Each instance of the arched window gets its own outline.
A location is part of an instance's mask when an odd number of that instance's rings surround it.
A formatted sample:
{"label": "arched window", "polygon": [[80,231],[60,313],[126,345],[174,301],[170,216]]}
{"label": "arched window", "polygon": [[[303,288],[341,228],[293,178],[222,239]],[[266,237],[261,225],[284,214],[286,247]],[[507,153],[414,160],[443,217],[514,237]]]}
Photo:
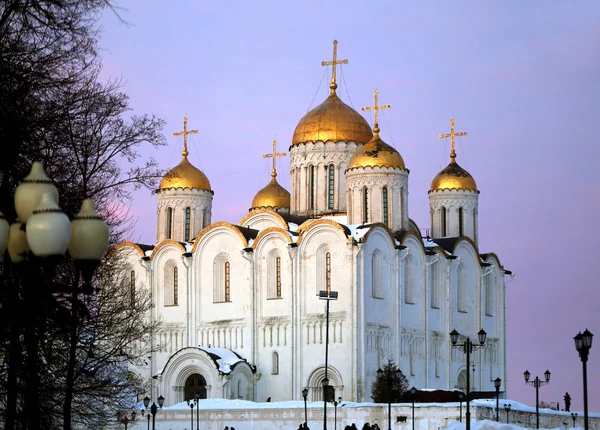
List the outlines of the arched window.
{"label": "arched window", "polygon": [[408,304],[414,304],[414,261],[413,257],[409,253],[404,259],[404,302]]}
{"label": "arched window", "polygon": [[463,391],[465,391],[467,387],[467,377],[466,370],[462,369],[460,372],[457,379],[457,388]]}
{"label": "arched window", "polygon": [[379,250],[374,250],[372,257],[372,297],[377,298],[383,298],[382,283],[382,259],[381,254]]}
{"label": "arched window", "polygon": [[190,228],[191,214],[191,210],[188,206],[186,209],[185,207],[185,234],[184,239],[186,242],[190,240]]}
{"label": "arched window", "polygon": [[282,296],[281,269],[281,257],[278,255],[276,250],[272,250],[269,254],[267,261],[267,270],[268,286],[267,297],[268,299],[281,298]]}
{"label": "arched window", "polygon": [[271,374],[275,375],[279,374],[279,357],[278,353],[274,351],[272,354],[272,363]]}
{"label": "arched window", "polygon": [[321,245],[316,252],[316,280],[315,284],[316,290],[315,292],[318,296],[320,291],[327,290],[331,290],[331,255],[326,245]]}
{"label": "arched window", "polygon": [[466,270],[463,264],[459,264],[458,269],[457,292],[457,312],[467,312],[467,302],[466,291],[467,287]]}
{"label": "arched window", "polygon": [[135,271],[131,269],[130,276],[130,303],[131,307],[135,307],[135,285],[136,281],[135,276]]}
{"label": "arched window", "polygon": [[442,263],[438,260],[430,266],[431,268],[431,290],[430,296],[431,308],[438,309],[440,308],[442,284],[442,277],[441,273],[442,267]]}
{"label": "arched window", "polygon": [[387,187],[383,187],[382,192],[382,199],[383,205],[382,209],[383,215],[383,222],[387,227],[388,225],[388,191]]}
{"label": "arched window", "polygon": [[178,271],[177,266],[174,260],[170,260],[165,264],[164,271],[164,306],[174,306],[178,305]]}
{"label": "arched window", "polygon": [[459,236],[463,236],[464,234],[464,210],[461,206],[459,209]]}
{"label": "arched window", "polygon": [[446,217],[446,209],[445,207],[441,207],[440,212],[441,219],[440,220],[441,233],[441,237],[446,237],[447,235],[447,230],[446,226],[447,222]]}
{"label": "arched window", "polygon": [[493,281],[492,274],[488,273],[484,278],[485,306],[485,316],[493,316]]}
{"label": "arched window", "polygon": [[173,208],[169,207],[166,214],[167,215],[166,224],[166,236],[167,240],[172,238],[173,230]]}
{"label": "arched window", "polygon": [[328,168],[328,209],[334,209],[335,184],[335,166],[331,163]]}
{"label": "arched window", "polygon": [[309,209],[314,209],[315,197],[315,177],[314,166],[310,164],[309,169]]}
{"label": "arched window", "polygon": [[365,186],[363,189],[363,224],[365,224],[369,222],[369,201],[368,190]]}
{"label": "arched window", "polygon": [[231,279],[229,258],[226,253],[222,253],[217,255],[214,261],[213,268],[213,302],[216,303],[227,302],[231,301],[230,294],[230,283]]}

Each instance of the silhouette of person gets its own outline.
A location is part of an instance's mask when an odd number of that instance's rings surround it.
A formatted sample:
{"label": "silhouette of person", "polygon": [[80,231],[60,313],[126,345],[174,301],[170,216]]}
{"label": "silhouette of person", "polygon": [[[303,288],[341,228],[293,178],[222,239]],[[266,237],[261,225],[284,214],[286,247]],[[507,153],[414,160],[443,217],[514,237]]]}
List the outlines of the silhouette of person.
{"label": "silhouette of person", "polygon": [[355,424],[356,423],[352,423],[351,428],[351,430],[358,430]]}
{"label": "silhouette of person", "polygon": [[567,391],[564,397],[565,406],[565,410],[566,412],[570,412],[571,400],[571,398],[568,392]]}

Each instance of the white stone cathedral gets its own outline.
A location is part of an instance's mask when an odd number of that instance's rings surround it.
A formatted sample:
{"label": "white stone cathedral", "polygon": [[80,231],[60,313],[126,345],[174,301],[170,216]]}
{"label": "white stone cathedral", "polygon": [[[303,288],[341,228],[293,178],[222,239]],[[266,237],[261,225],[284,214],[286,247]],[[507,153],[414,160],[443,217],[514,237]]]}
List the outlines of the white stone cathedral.
{"label": "white stone cathedral", "polygon": [[[319,291],[336,291],[339,299],[330,301],[328,359],[328,377],[337,397],[350,401],[368,401],[377,370],[393,359],[415,388],[464,389],[468,371],[475,390],[494,391],[493,380],[500,377],[506,390],[506,275],[511,275],[494,253],[482,253],[478,247],[478,189],[473,177],[456,163],[454,136],[466,134],[451,131],[452,147],[450,164],[434,177],[429,192],[431,237],[424,237],[408,212],[409,171],[398,151],[381,140],[377,120],[378,103],[375,99],[375,128],[337,96],[335,47],[330,94],[324,102],[306,114],[297,125],[290,148],[291,194],[277,183],[274,162],[271,182],[254,196],[249,212],[235,225],[211,220],[213,193],[209,179],[188,160],[186,136],[197,131],[183,128],[184,148],[182,162],[165,174],[158,191],[156,244],[146,245],[124,242],[113,250],[129,260],[132,289],[150,289],[153,305],[150,317],[162,321],[147,368],[137,369],[154,382],[150,397],[164,396],[167,406],[195,397],[282,401],[302,399],[302,389],[309,388],[308,400],[322,400],[325,371],[326,327],[325,301],[320,299]],[[474,340],[482,327],[487,333],[486,347],[472,354],[474,368],[466,363],[464,352],[451,348],[449,333],[454,329]],[[274,150],[270,157],[282,156]]]}

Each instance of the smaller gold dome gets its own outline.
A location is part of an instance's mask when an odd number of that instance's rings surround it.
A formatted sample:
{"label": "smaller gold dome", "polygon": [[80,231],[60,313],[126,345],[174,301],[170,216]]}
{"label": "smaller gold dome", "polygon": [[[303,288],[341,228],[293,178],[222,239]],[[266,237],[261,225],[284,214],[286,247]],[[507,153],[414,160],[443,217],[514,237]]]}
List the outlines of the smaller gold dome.
{"label": "smaller gold dome", "polygon": [[187,158],[187,154],[184,152],[183,158],[179,165],[168,171],[161,181],[159,186],[159,190],[178,188],[186,189],[184,188],[203,190],[211,190],[210,182],[205,174],[190,163]]}
{"label": "smaller gold dome", "polygon": [[306,114],[299,122],[295,129],[292,141],[292,145],[296,145],[301,143],[321,141],[325,142],[330,141],[336,142],[341,141],[347,142],[352,141],[356,143],[365,143],[371,140],[373,135],[370,127],[364,117],[342,101],[337,95],[332,87],[333,91],[324,102]]}
{"label": "smaller gold dome", "polygon": [[270,183],[259,191],[255,196],[252,202],[251,209],[262,208],[281,208],[290,209],[290,193],[277,182],[275,176],[277,175],[273,175]]}
{"label": "smaller gold dome", "polygon": [[373,137],[369,142],[358,149],[354,154],[350,160],[346,170],[362,167],[382,167],[406,169],[404,161],[398,151],[380,139],[379,134],[379,129],[376,124],[374,129],[375,133]]}
{"label": "smaller gold dome", "polygon": [[449,190],[453,189],[460,190],[468,190],[477,191],[477,186],[475,180],[468,172],[457,164],[453,157],[449,165],[436,175],[431,184],[430,191],[443,190]]}

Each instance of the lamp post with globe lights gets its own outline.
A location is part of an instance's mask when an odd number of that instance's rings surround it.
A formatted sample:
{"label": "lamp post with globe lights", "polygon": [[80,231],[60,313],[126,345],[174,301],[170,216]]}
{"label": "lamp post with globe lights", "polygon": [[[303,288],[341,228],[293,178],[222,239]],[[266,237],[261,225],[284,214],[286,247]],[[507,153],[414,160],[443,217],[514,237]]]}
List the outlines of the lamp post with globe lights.
{"label": "lamp post with globe lights", "polygon": [[380,380],[385,380],[388,389],[387,395],[388,393],[388,430],[391,430],[391,407],[393,391],[393,384],[394,380],[398,380],[402,377],[402,373],[400,369],[396,369],[395,372],[392,372],[392,368],[388,367],[385,371],[381,369],[377,369],[377,375]]}
{"label": "lamp post with globe lights", "polygon": [[534,380],[530,382],[530,375],[531,377],[530,371],[526,370],[523,375],[524,375],[525,383],[528,385],[534,386],[536,390],[536,428],[539,428],[539,389],[540,387],[548,384],[551,376],[551,372],[547,369],[544,373],[545,381],[540,380],[539,377],[536,376]]}
{"label": "lamp post with globe lights", "polygon": [[576,412],[572,412],[571,415],[571,417],[573,421],[573,426],[575,429],[576,424],[576,420],[578,415]]}
{"label": "lamp post with globe lights", "polygon": [[503,407],[506,412],[506,419],[507,425],[509,422],[509,413],[512,407],[513,406],[509,403],[505,404],[504,403]]}
{"label": "lamp post with globe lights", "polygon": [[130,413],[132,414],[130,415],[129,415],[125,413],[120,413],[122,412],[117,413],[117,420],[122,424],[124,424],[125,428],[125,430],[127,430],[128,423],[131,421],[135,421],[136,415],[135,411],[134,411]]}
{"label": "lamp post with globe lights", "polygon": [[483,347],[484,347],[487,336],[487,334],[482,328],[478,333],[478,343],[473,343],[469,337],[466,337],[464,341],[458,344],[460,334],[455,329],[450,333],[451,343],[453,348],[456,348],[462,351],[466,354],[466,366],[467,370],[466,375],[466,410],[465,414],[466,430],[470,430],[470,382],[469,374],[470,354],[475,351]]}
{"label": "lamp post with globe lights", "polygon": [[306,387],[302,390],[302,394],[304,401],[304,411],[305,419],[304,424],[306,428],[307,426],[307,400],[308,390]]}
{"label": "lamp post with globe lights", "polygon": [[[108,226],[96,212],[91,199],[84,199],[80,210],[71,221],[58,205],[58,191],[52,180],[47,176],[41,163],[34,161],[30,172],[15,190],[14,207],[17,217],[10,226],[5,216],[0,213],[0,253],[4,254],[6,248],[22,284],[22,293],[18,291],[18,282],[8,287],[6,306],[26,307],[32,311],[32,316],[24,323],[23,340],[25,344],[27,377],[25,381],[24,414],[27,428],[40,428],[41,423],[40,398],[40,369],[39,344],[44,340],[46,320],[52,316],[54,308],[62,306],[54,297],[54,293],[71,292],[70,346],[65,379],[65,395],[63,405],[64,429],[70,429],[72,409],[78,309],[85,306],[78,301],[79,294],[92,295],[91,279],[108,247]],[[5,424],[7,429],[13,429],[15,424],[15,412],[17,401],[16,366],[20,366],[15,356],[9,353],[7,372],[8,376],[7,405]],[[67,249],[79,274],[84,279],[84,289],[80,290],[77,285],[67,287],[54,281],[56,265],[63,260]],[[13,337],[20,329],[21,321],[13,321],[7,329],[10,334],[10,352],[14,351],[15,343],[20,339]]]}
{"label": "lamp post with globe lights", "polygon": [[[416,429],[415,428],[415,400],[417,389],[413,386],[410,390],[412,401],[412,430]],[[391,430],[391,426],[390,429],[388,430]]]}
{"label": "lamp post with globe lights", "polygon": [[164,403],[164,398],[162,395],[157,398],[158,405],[153,401],[151,406],[150,403],[151,399],[147,396],[143,399],[144,409],[145,410],[141,410],[143,415],[145,411],[148,415],[148,429],[150,425],[150,414],[152,417],[152,430],[155,430],[155,417],[160,407],[161,410]]}
{"label": "lamp post with globe lights", "polygon": [[501,384],[501,380],[500,378],[496,378],[494,381],[494,385],[496,392],[496,421],[499,422],[499,393]]}
{"label": "lamp post with globe lights", "polygon": [[592,345],[593,335],[587,328],[583,333],[579,332],[574,338],[576,350],[578,351],[582,362],[583,370],[583,389],[584,411],[584,429],[589,430],[588,417],[588,409],[587,386],[587,364],[589,353]]}
{"label": "lamp post with globe lights", "polygon": [[330,301],[338,299],[338,291],[331,291],[329,284],[326,290],[321,290],[319,293],[319,300],[326,300],[326,328],[325,351],[325,374],[324,378],[322,382],[323,386],[324,417],[324,421],[323,430],[327,430],[327,405],[329,390],[328,367],[328,353],[329,331],[329,315]]}
{"label": "lamp post with globe lights", "polygon": [[338,404],[340,404],[342,400],[341,396],[337,398],[339,399],[333,401],[334,407],[334,430],[337,430],[337,408]]}

